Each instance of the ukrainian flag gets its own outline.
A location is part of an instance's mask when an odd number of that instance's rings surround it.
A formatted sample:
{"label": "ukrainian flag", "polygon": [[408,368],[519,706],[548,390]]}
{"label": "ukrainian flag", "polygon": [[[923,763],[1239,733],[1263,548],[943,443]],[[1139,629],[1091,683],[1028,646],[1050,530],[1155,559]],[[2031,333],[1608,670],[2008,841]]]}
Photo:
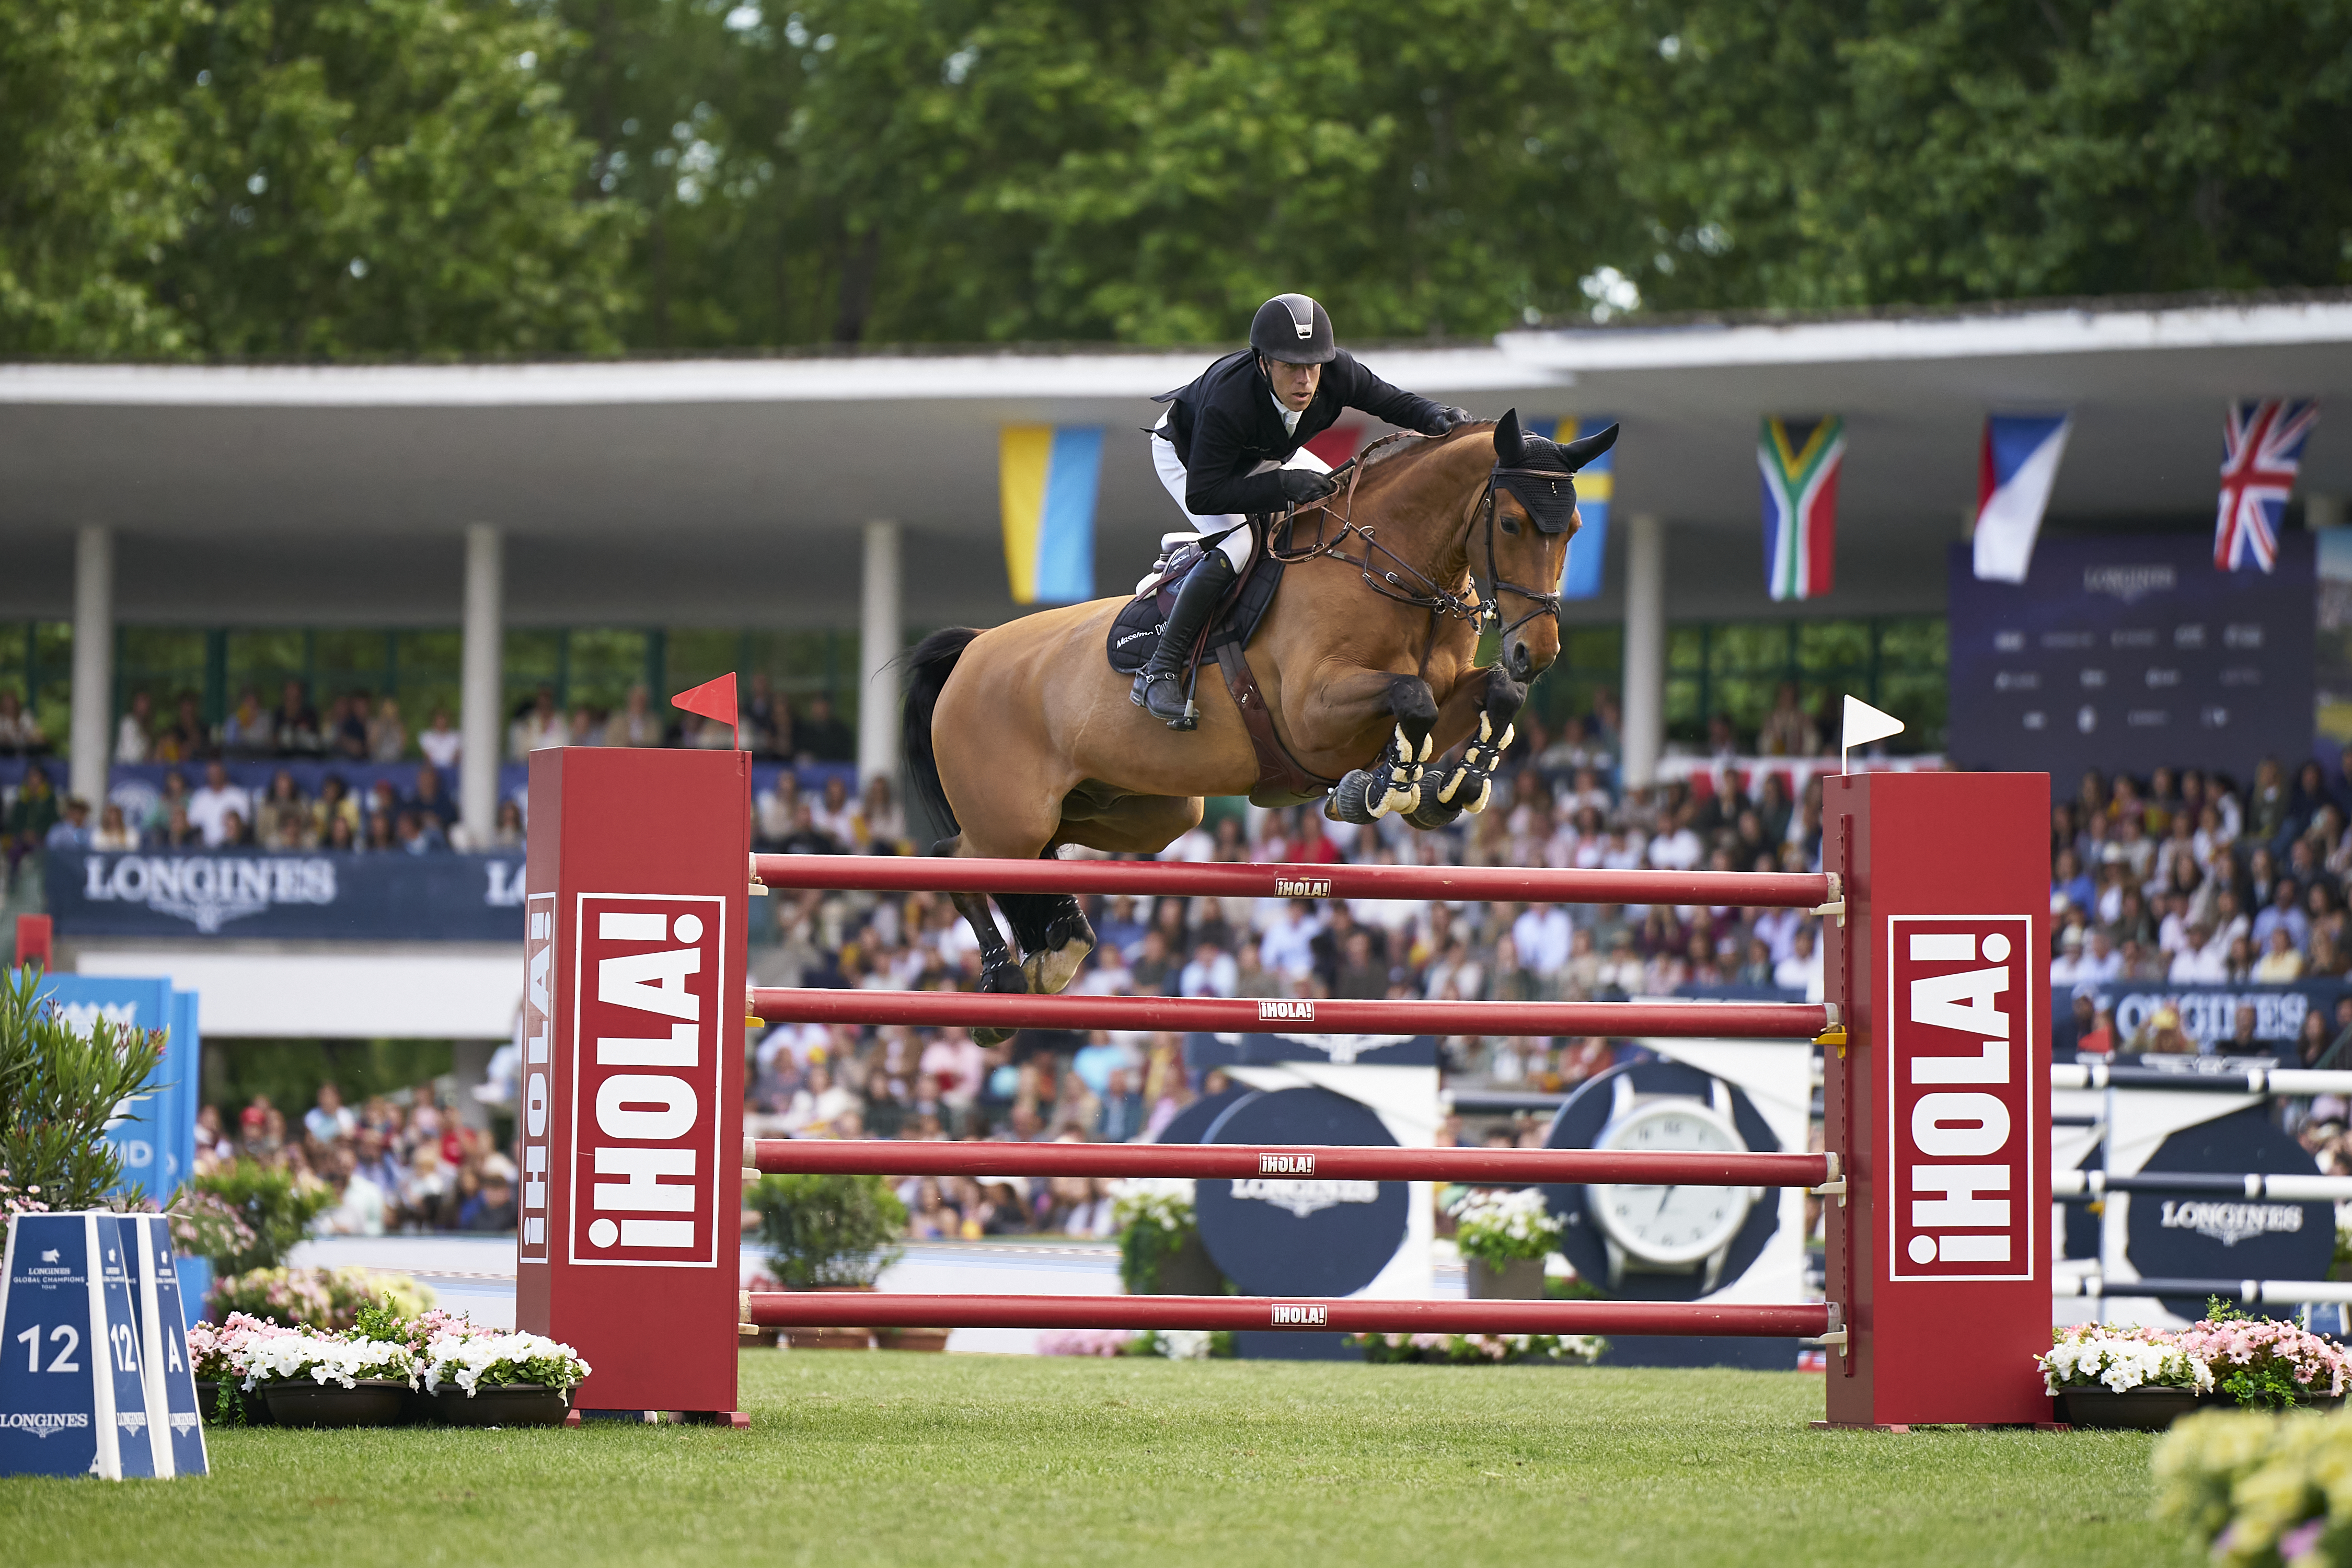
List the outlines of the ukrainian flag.
{"label": "ukrainian flag", "polygon": [[1094,527],[1103,437],[1100,426],[1006,426],[1001,431],[1000,479],[1003,530],[1012,598],[1021,604],[1080,602],[1094,597]]}
{"label": "ukrainian flag", "polygon": [[[1597,598],[1601,591],[1601,574],[1613,489],[1613,449],[1601,455],[1579,472],[1575,481],[1581,527],[1570,544],[1559,591],[1564,599]],[[1555,421],[1548,430],[1540,420],[1530,423],[1529,428],[1561,444],[1598,433],[1615,421],[1612,418],[1564,416]]]}

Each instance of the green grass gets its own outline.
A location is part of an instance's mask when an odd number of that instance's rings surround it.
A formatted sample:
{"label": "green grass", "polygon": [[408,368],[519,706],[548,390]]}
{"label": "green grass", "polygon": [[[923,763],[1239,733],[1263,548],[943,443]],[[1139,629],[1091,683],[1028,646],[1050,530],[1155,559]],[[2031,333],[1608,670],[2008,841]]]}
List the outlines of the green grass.
{"label": "green grass", "polygon": [[1669,1563],[2189,1564],[2189,1548],[2149,1521],[2148,1437],[2132,1434],[1925,1431],[1904,1436],[1808,1430],[1822,1404],[1821,1378],[1794,1373],[1044,1359],[753,1350],[742,1361],[750,1432],[600,1425],[579,1430],[229,1431],[212,1436],[213,1478],[161,1484],[0,1479],[0,1557],[9,1564],[425,1564],[1001,1563],[1377,1565],[1553,1560]]}

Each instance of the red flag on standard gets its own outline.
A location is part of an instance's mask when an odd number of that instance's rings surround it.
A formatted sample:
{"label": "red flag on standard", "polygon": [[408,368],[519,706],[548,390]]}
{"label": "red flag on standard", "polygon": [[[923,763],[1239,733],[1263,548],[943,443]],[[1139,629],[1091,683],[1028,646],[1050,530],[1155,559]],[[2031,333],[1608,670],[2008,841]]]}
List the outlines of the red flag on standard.
{"label": "red flag on standard", "polygon": [[673,704],[682,710],[739,728],[736,674],[732,671],[677,695],[672,699]]}

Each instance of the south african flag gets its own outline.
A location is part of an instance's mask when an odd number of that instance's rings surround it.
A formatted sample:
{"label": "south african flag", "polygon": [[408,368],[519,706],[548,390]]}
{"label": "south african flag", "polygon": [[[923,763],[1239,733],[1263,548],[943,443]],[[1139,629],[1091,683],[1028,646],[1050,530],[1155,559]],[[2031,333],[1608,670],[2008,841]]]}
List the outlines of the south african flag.
{"label": "south african flag", "polygon": [[1842,417],[1805,420],[1765,417],[1758,452],[1762,479],[1765,567],[1769,592],[1774,600],[1803,599],[1828,595],[1832,585],[1836,491],[1845,445]]}

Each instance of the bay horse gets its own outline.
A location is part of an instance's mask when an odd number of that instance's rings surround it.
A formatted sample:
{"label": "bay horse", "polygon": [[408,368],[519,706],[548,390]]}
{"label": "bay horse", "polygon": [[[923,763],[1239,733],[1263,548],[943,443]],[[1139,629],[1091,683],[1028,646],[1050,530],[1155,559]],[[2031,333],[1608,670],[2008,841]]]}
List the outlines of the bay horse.
{"label": "bay horse", "polygon": [[[1499,421],[1466,424],[1441,437],[1398,435],[1373,445],[1341,474],[1342,491],[1297,510],[1274,543],[1290,564],[1244,655],[1279,740],[1303,770],[1333,780],[1326,815],[1362,824],[1393,810],[1425,830],[1485,807],[1495,767],[1531,681],[1559,657],[1558,584],[1577,520],[1571,475],[1614,443],[1616,426],[1563,446],[1523,431],[1515,410]],[[1261,805],[1297,805],[1314,795],[1267,793],[1243,715],[1212,668],[1202,672],[1197,730],[1175,732],[1136,706],[1105,656],[1108,633],[1128,599],[1115,597],[1038,612],[985,631],[953,626],[931,634],[911,653],[903,742],[915,790],[951,832],[932,852],[980,858],[1052,858],[1065,843],[1111,852],[1156,853],[1199,824],[1206,795],[1250,793]],[[980,894],[955,899],[981,943],[983,990],[1055,993],[1064,989],[1097,939],[1070,895],[997,895],[1024,956],[1014,960]],[[1475,664],[1482,629],[1500,631],[1498,662]],[[1516,600],[1526,611],[1506,621],[1502,602]]]}

